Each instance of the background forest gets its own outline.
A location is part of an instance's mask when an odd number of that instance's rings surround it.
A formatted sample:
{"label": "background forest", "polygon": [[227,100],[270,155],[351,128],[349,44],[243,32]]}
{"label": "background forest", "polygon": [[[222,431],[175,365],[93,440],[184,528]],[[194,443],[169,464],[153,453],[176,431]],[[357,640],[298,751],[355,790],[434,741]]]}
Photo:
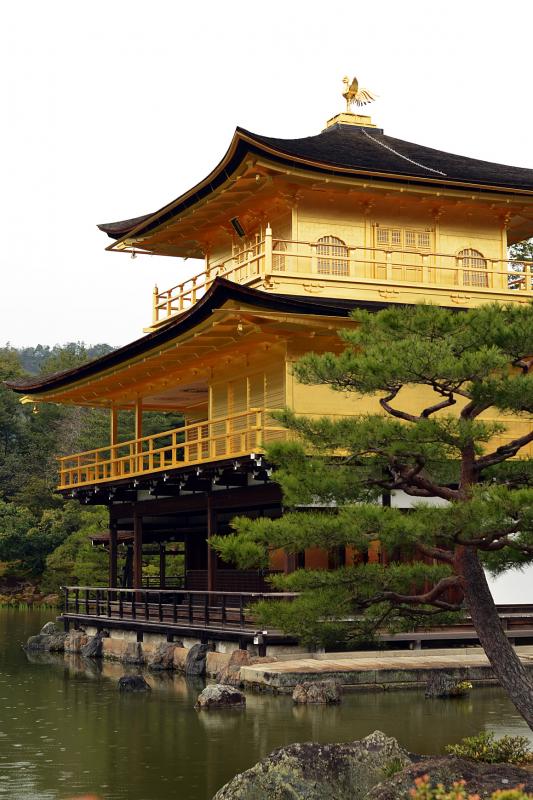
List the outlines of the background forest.
{"label": "background forest", "polygon": [[[107,554],[103,549],[92,547],[89,535],[108,528],[108,516],[106,507],[83,506],[77,501],[64,499],[53,491],[57,482],[57,456],[107,445],[109,440],[109,419],[107,411],[50,404],[20,404],[20,398],[4,385],[3,381],[33,375],[43,375],[71,368],[111,351],[112,347],[106,344],[89,346],[79,342],[64,345],[15,348],[8,345],[0,349],[0,592],[11,594],[15,592],[20,600],[56,593],[60,585],[66,583],[87,585],[104,584],[107,580]],[[145,412],[143,426],[146,435],[180,425],[182,418],[172,415]],[[133,415],[122,411],[119,415],[119,439],[133,438]]]}

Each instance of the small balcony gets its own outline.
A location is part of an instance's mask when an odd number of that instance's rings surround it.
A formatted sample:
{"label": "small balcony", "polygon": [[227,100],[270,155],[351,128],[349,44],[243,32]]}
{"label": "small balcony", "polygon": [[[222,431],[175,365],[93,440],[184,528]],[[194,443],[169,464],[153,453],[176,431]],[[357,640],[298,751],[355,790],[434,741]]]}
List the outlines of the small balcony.
{"label": "small balcony", "polygon": [[272,441],[286,439],[287,431],[276,423],[266,409],[255,409],[241,413],[201,422],[88,451],[59,458],[59,491],[155,474],[178,468],[248,456],[254,452],[261,452],[264,445]]}
{"label": "small balcony", "polygon": [[268,227],[265,237],[222,262],[164,291],[154,290],[152,329],[189,309],[203,296],[218,276],[239,284],[300,295],[306,292],[322,291],[325,296],[335,297],[368,298],[371,291],[378,291],[381,297],[402,300],[410,290],[433,289],[438,294],[448,293],[454,303],[460,304],[472,298],[516,300],[520,298],[533,298],[532,262],[490,258],[468,247],[454,255],[423,250],[352,246],[332,237],[325,237],[316,243],[274,238]]}

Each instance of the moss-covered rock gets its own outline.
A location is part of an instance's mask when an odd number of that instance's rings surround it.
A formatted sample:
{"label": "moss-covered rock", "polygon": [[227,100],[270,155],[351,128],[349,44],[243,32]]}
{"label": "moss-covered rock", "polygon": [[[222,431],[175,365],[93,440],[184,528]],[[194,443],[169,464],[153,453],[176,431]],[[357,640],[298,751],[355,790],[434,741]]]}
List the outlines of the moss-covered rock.
{"label": "moss-covered rock", "polygon": [[370,789],[390,774],[392,768],[400,768],[411,763],[408,754],[401,748],[396,740],[378,731],[361,740],[340,744],[324,744],[312,743],[296,744],[276,750],[249,770],[238,775],[218,791],[213,800],[305,800],[362,800]]}
{"label": "moss-covered rock", "polygon": [[415,779],[424,775],[429,775],[433,786],[442,783],[446,789],[450,789],[455,781],[464,780],[466,784],[465,788],[469,794],[476,794],[483,798],[490,798],[493,792],[504,789],[511,789],[520,784],[524,784],[524,792],[533,793],[533,776],[531,772],[509,764],[491,764],[450,756],[425,758],[403,769],[388,780],[376,785],[369,793],[366,800],[404,800],[409,797],[409,792],[413,787]]}

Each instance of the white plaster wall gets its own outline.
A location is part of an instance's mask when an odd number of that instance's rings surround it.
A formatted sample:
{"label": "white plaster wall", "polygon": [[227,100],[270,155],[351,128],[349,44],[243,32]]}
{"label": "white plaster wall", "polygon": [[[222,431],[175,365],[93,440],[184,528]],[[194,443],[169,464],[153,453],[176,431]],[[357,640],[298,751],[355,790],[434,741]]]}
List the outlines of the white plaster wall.
{"label": "white plaster wall", "polygon": [[514,569],[496,578],[488,576],[490,586],[494,599],[496,603],[533,603],[533,565],[522,570]]}

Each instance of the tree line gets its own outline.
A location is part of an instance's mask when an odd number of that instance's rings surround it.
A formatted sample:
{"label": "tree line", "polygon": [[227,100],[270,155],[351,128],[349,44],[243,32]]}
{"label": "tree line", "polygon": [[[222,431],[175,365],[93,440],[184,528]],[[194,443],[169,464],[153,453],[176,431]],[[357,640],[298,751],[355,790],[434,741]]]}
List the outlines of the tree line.
{"label": "tree line", "polygon": [[[109,416],[106,410],[65,406],[51,403],[21,404],[20,398],[4,385],[4,381],[49,374],[72,368],[110,352],[113,348],[107,344],[86,345],[82,342],[71,342],[63,345],[16,348],[8,344],[0,349],[0,583],[39,582],[45,592],[55,592],[62,583],[104,584],[107,579],[107,557],[105,551],[91,546],[89,534],[108,529],[107,508],[82,506],[78,501],[65,499],[56,493],[58,456],[104,446],[109,443]],[[183,417],[173,414],[150,412],[144,414],[143,424],[146,435],[180,425]],[[119,411],[118,427],[119,438],[124,441],[134,436],[133,413]]]}

